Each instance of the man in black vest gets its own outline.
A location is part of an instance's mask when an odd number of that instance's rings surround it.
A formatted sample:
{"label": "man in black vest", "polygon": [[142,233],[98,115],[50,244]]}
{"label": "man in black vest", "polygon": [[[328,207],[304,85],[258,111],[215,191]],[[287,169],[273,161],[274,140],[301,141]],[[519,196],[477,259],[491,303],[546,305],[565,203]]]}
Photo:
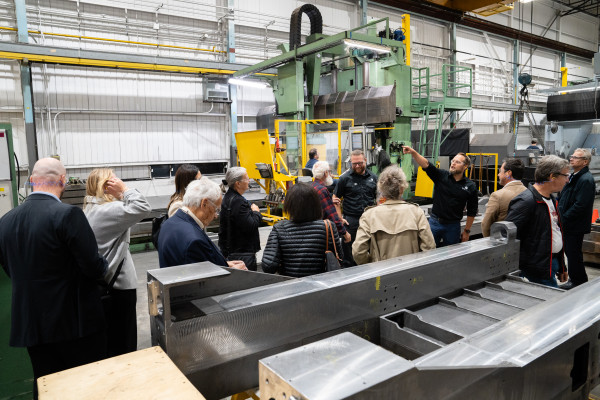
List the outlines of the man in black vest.
{"label": "man in black vest", "polygon": [[107,266],[106,260],[98,254],[98,249],[94,234],[81,208],[63,203],[59,200],[66,183],[66,170],[59,160],[46,157],[36,162],[30,180],[34,191],[23,204],[12,210],[0,219],[0,263],[12,282],[12,299],[10,345],[16,347],[27,347],[34,371],[34,398],[37,398],[36,381],[39,377],[99,360],[106,356],[106,336],[104,315],[97,283],[104,276]]}

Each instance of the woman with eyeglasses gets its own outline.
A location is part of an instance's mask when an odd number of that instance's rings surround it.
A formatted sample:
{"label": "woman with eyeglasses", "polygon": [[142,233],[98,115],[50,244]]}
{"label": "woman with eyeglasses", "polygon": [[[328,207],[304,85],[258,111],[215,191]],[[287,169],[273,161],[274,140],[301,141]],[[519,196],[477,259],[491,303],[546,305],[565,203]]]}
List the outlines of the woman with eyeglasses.
{"label": "woman with eyeglasses", "polygon": [[161,268],[208,261],[221,266],[245,270],[246,268],[242,261],[227,261],[216,245],[211,240],[205,232],[206,227],[219,215],[222,202],[220,186],[203,176],[200,180],[195,180],[189,184],[183,197],[183,206],[171,217],[162,224],[158,242],[159,264]]}
{"label": "woman with eyeglasses", "polygon": [[257,205],[249,203],[242,195],[249,189],[249,177],[245,168],[241,167],[230,167],[227,172],[223,184],[229,187],[223,199],[219,231],[219,246],[223,254],[230,260],[243,260],[248,270],[257,271],[256,252],[260,250],[259,227],[262,220],[262,216]]}

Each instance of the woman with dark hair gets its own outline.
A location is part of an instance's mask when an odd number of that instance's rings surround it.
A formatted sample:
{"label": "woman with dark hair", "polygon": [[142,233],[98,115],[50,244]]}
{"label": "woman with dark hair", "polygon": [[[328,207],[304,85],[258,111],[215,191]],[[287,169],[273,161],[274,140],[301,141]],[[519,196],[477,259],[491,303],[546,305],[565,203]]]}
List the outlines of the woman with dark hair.
{"label": "woman with dark hair", "polygon": [[343,257],[341,243],[336,229],[329,229],[329,237],[326,229],[325,222],[322,218],[322,209],[317,192],[309,185],[300,183],[291,187],[287,192],[283,211],[289,216],[289,220],[282,221],[273,226],[264,251],[262,262],[263,272],[274,273],[278,272],[282,275],[300,277],[326,272],[326,265],[325,254],[327,241],[328,247],[333,252],[334,242],[330,239],[333,234],[339,258]]}
{"label": "woman with dark hair", "polygon": [[182,207],[183,203],[183,198],[186,189],[190,182],[201,178],[201,173],[197,167],[191,164],[182,164],[177,170],[175,176],[175,184],[176,188],[175,193],[171,196],[170,201],[167,207],[168,211],[168,218],[172,217],[178,209]]}
{"label": "woman with dark hair", "polygon": [[248,270],[257,271],[256,252],[260,250],[259,226],[262,220],[262,216],[257,205],[249,203],[242,195],[249,189],[249,178],[246,169],[242,167],[230,167],[223,181],[229,188],[223,199],[220,216],[219,237],[219,246],[223,254],[230,260],[243,260]]}

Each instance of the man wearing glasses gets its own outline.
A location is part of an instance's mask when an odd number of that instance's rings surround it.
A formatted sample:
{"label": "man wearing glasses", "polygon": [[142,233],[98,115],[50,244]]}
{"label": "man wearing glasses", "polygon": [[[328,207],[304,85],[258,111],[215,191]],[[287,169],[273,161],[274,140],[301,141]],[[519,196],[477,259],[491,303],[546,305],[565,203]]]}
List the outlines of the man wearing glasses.
{"label": "man wearing glasses", "polygon": [[[474,182],[465,176],[465,172],[470,164],[470,158],[463,153],[459,153],[453,158],[449,171],[437,168],[412,148],[404,145],[403,150],[404,154],[411,154],[416,163],[424,170],[435,185],[432,211],[430,215],[429,222],[437,248],[469,240],[470,230],[478,209],[477,189]],[[467,209],[467,218],[465,228],[461,234],[460,222],[462,218],[465,205]]]}
{"label": "man wearing glasses", "polygon": [[582,246],[583,242],[583,236],[591,231],[591,222],[595,192],[595,181],[588,168],[591,158],[590,150],[578,148],[569,159],[573,172],[570,176],[568,182],[559,195],[559,207],[563,230],[563,235],[565,254],[568,260],[568,267],[570,282],[562,286],[562,288],[570,288],[585,283],[588,279],[583,262]]}
{"label": "man wearing glasses", "polygon": [[520,249],[519,264],[522,276],[532,282],[554,287],[558,287],[555,276],[558,275],[561,282],[566,281],[568,276],[565,266],[563,241],[561,231],[561,219],[559,215],[558,204],[552,194],[560,192],[568,181],[569,163],[565,160],[554,155],[549,155],[541,158],[534,175],[535,182],[510,202],[506,220],[514,223],[517,228],[517,237],[520,241]]}
{"label": "man wearing glasses", "polygon": [[341,199],[343,199],[343,213],[338,212],[342,218],[347,230],[350,234],[350,242],[343,242],[344,257],[343,266],[348,267],[356,265],[352,257],[352,245],[356,237],[360,219],[366,207],[374,205],[377,191],[377,176],[366,168],[366,158],[362,150],[354,150],[351,154],[351,169],[343,173],[340,177],[334,193],[334,204]]}

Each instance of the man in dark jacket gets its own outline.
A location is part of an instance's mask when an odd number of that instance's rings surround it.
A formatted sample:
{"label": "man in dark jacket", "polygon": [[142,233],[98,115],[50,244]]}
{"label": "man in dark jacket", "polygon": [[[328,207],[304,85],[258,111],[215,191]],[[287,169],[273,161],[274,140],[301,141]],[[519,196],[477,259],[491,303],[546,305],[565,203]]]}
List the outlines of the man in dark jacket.
{"label": "man in dark jacket", "polygon": [[[366,207],[375,205],[377,190],[377,175],[367,169],[366,158],[362,150],[355,150],[350,154],[351,168],[341,175],[335,189],[332,201],[337,205],[338,214],[346,226],[346,230],[350,233],[351,240],[343,244],[344,257],[343,266],[348,267],[356,265],[352,257],[352,245],[356,237],[359,225],[359,221]],[[343,214],[339,206],[339,199],[343,200]]]}
{"label": "man in dark jacket", "polygon": [[99,255],[95,236],[84,214],[80,208],[62,203],[59,199],[65,189],[66,171],[60,160],[45,158],[36,162],[30,180],[34,191],[22,205],[12,210],[0,219],[0,263],[12,282],[12,300],[10,346],[27,347],[34,373],[34,398],[37,398],[36,378],[66,369],[100,360],[106,356],[106,337],[104,316],[97,283],[104,276],[107,266],[106,260]]}
{"label": "man in dark jacket", "polygon": [[559,199],[559,206],[563,230],[563,236],[565,252],[568,260],[568,272],[573,287],[588,281],[583,261],[582,247],[583,243],[583,236],[591,231],[591,222],[595,190],[595,184],[594,179],[588,168],[591,158],[591,153],[585,149],[576,149],[570,159],[570,163],[573,171],[568,182],[560,194]]}
{"label": "man in dark jacket", "polygon": [[159,266],[162,268],[208,261],[220,266],[246,270],[244,262],[237,260],[228,262],[221,252],[204,231],[205,227],[217,217],[220,211],[222,200],[221,191],[218,185],[205,177],[190,183],[183,198],[183,206],[170,218],[162,224],[158,242]]}
{"label": "man in dark jacket", "polygon": [[564,254],[558,205],[552,194],[560,191],[568,180],[569,165],[567,161],[556,156],[550,155],[542,158],[535,171],[535,183],[510,202],[508,214],[505,220],[515,223],[517,230],[517,237],[520,241],[520,257],[519,262],[522,276],[532,282],[554,287],[558,286],[555,277],[558,273],[561,283],[567,280],[567,274],[564,259]]}

